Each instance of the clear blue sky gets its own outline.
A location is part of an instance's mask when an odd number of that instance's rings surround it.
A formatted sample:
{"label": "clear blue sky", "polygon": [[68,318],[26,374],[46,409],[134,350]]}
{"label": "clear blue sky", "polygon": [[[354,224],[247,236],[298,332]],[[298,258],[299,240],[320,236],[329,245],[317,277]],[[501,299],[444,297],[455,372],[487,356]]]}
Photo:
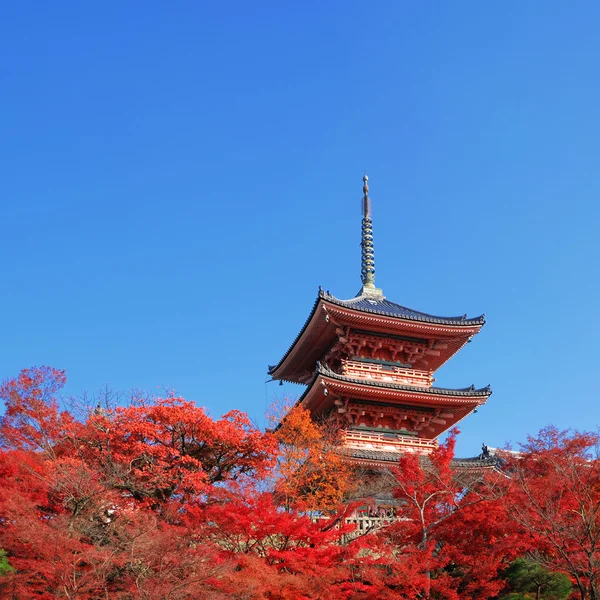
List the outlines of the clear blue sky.
{"label": "clear blue sky", "polygon": [[239,2],[3,3],[0,12],[0,204],[1,210],[0,379],[14,376],[24,367],[47,364],[68,370],[67,394],[96,390],[106,383],[116,389],[169,387],[207,407],[215,416],[237,407],[261,423],[266,401],[286,391],[297,396],[302,388],[265,384],[267,364],[278,360],[299,331],[321,285],[339,297],[352,297],[360,287],[360,177],[369,172],[373,204],[378,284],[392,301],[435,314],[487,313],[488,323],[471,344],[437,373],[439,386],[493,385],[494,393],[486,406],[463,423],[459,454],[476,454],[482,441],[494,446],[519,441],[546,424],[587,429],[599,426],[598,344],[600,149],[600,5],[596,2],[427,2],[334,2]]}

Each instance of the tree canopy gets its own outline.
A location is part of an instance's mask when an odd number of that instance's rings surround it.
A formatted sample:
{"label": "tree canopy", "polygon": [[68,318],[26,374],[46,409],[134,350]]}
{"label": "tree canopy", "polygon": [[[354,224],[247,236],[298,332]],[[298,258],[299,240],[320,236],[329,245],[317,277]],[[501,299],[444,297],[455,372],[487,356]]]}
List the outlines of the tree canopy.
{"label": "tree canopy", "polygon": [[358,470],[345,460],[337,424],[312,422],[310,414],[298,406],[286,412],[272,431],[262,432],[237,410],[215,419],[194,403],[175,396],[136,399],[124,406],[90,406],[81,413],[61,409],[58,395],[65,382],[64,372],[46,367],[26,370],[0,386],[0,398],[6,407],[0,425],[0,590],[1,598],[136,599],[355,599],[444,599],[514,597],[565,598],[572,583],[580,598],[597,598],[600,485],[595,435],[546,430],[530,440],[518,456],[507,454],[497,470],[465,472],[453,466],[456,431],[427,458],[406,453],[389,473],[388,518],[372,519],[373,526],[356,530],[357,518],[376,509],[367,497],[353,493],[357,482],[368,483],[374,474]]}

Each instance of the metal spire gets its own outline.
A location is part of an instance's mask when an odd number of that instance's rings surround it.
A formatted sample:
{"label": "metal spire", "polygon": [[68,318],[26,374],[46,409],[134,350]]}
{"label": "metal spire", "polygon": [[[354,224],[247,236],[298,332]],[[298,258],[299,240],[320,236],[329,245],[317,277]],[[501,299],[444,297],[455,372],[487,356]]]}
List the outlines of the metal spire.
{"label": "metal spire", "polygon": [[368,195],[369,190],[368,183],[368,177],[365,173],[363,177],[363,190],[362,209],[363,215],[362,224],[361,247],[361,276],[363,287],[361,291],[361,295],[383,297],[382,290],[375,287],[375,267],[372,223],[371,212],[371,201]]}

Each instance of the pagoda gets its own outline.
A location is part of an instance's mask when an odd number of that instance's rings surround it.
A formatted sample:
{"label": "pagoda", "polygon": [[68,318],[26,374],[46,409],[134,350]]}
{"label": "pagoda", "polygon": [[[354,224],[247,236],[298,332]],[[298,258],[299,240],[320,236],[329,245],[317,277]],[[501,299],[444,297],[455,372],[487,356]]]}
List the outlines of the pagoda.
{"label": "pagoda", "polygon": [[371,206],[367,175],[363,179],[361,258],[362,288],[356,297],[346,300],[339,299],[320,288],[312,309],[303,327],[288,350],[277,364],[268,368],[272,379],[307,385],[297,403],[309,410],[315,421],[337,414],[344,427],[344,451],[353,462],[373,467],[397,460],[399,453],[412,452],[426,455],[436,448],[439,437],[487,401],[491,393],[490,387],[453,389],[434,386],[436,371],[473,338],[485,323],[484,315],[473,318],[434,316],[391,302],[375,284],[375,268]]}

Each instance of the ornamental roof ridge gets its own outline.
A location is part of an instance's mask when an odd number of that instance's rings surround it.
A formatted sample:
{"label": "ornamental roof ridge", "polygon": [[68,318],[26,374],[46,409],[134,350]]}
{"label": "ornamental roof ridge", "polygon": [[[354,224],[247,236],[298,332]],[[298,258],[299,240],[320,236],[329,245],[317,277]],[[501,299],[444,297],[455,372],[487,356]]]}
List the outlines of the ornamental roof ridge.
{"label": "ornamental roof ridge", "polygon": [[472,397],[477,396],[488,398],[492,394],[491,385],[481,388],[477,388],[473,385],[465,388],[446,388],[430,386],[431,387],[422,387],[372,380],[368,380],[348,377],[334,372],[327,366],[318,362],[313,379],[309,383],[305,395],[312,386],[319,375],[321,375],[345,382],[354,383],[370,386],[384,388],[403,390],[435,395],[462,396]]}

